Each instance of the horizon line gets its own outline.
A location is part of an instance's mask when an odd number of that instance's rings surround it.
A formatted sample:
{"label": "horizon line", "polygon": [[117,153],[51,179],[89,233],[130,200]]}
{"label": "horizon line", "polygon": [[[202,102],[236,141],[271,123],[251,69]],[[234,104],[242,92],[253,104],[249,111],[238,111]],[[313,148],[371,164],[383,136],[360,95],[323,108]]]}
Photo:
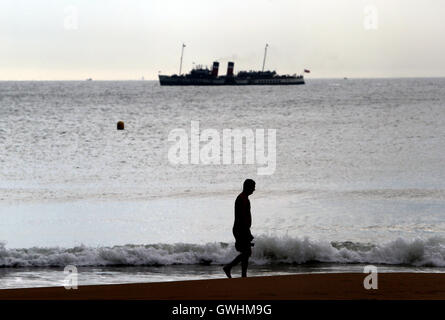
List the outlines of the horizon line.
{"label": "horizon line", "polygon": [[[132,78],[112,79],[113,78],[108,79],[98,78],[100,79],[86,78],[80,79],[0,79],[0,82],[17,82],[24,81],[22,82],[29,81],[27,82],[36,81],[49,82],[54,81],[52,82],[61,81],[79,81],[77,82],[86,81],[84,82],[93,81],[148,81],[146,82],[155,81],[159,81],[159,79],[136,79]],[[445,78],[445,75],[441,76],[354,76],[350,77],[346,76],[332,77],[316,77],[304,78],[309,80],[338,79],[399,79],[436,79]]]}

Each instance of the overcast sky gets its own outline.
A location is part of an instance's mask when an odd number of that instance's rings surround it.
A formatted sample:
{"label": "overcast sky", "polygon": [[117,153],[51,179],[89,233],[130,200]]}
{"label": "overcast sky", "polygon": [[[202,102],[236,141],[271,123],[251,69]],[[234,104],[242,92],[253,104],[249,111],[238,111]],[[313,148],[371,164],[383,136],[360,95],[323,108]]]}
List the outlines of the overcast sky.
{"label": "overcast sky", "polygon": [[261,69],[265,43],[269,44],[266,68],[282,73],[300,73],[305,68],[312,70],[310,77],[430,77],[445,76],[445,0],[222,0],[0,0],[0,80],[10,80],[102,79],[156,79],[159,71],[166,74],[178,72],[182,42],[186,43],[183,71],[189,71],[194,63],[208,65],[217,59],[221,64],[221,72],[225,74],[227,61],[234,60],[236,72],[242,69]]}

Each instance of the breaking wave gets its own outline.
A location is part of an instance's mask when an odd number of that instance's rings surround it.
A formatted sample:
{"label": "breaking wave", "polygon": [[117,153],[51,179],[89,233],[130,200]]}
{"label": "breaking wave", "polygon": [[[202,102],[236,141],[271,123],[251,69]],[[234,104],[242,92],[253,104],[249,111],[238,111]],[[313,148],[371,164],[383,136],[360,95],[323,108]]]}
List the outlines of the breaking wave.
{"label": "breaking wave", "polygon": [[[0,267],[59,267],[68,265],[85,266],[137,266],[185,264],[224,264],[230,261],[236,253],[233,244],[216,242],[204,244],[188,244],[184,243],[170,244],[128,245],[109,247],[97,247],[79,246],[71,248],[50,247],[52,248],[35,247],[26,249],[7,249],[4,243],[0,243]],[[314,241],[307,238],[275,237],[261,236],[256,239],[251,262],[258,265],[277,264],[300,264],[316,262],[343,263],[362,263],[441,267],[445,267],[445,238],[437,237],[426,239],[405,240],[400,238],[382,245],[347,242]]]}

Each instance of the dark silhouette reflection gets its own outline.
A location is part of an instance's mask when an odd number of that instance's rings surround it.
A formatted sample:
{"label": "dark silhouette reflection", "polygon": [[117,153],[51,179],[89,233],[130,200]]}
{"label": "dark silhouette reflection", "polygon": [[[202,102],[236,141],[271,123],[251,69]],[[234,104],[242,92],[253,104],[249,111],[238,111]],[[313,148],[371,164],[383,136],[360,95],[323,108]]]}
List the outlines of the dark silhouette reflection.
{"label": "dark silhouette reflection", "polygon": [[247,277],[248,260],[251,255],[251,250],[253,237],[250,230],[252,220],[251,217],[251,211],[250,202],[248,196],[252,194],[255,190],[255,182],[251,179],[245,179],[243,186],[243,190],[241,194],[239,194],[235,202],[235,219],[233,229],[233,234],[235,238],[235,247],[240,253],[233,261],[223,267],[223,269],[229,279],[231,276],[231,268],[241,262],[242,272],[242,277]]}

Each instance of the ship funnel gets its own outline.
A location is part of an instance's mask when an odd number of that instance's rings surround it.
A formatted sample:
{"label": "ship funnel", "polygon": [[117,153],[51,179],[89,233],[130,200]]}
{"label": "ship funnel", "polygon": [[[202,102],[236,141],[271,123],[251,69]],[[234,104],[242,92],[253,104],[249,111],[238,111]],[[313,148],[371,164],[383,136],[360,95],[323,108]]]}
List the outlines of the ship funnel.
{"label": "ship funnel", "polygon": [[213,61],[212,73],[210,74],[214,77],[217,77],[218,76],[219,62],[215,61],[214,63]]}
{"label": "ship funnel", "polygon": [[234,62],[228,62],[227,75],[228,76],[233,76],[234,66]]}

